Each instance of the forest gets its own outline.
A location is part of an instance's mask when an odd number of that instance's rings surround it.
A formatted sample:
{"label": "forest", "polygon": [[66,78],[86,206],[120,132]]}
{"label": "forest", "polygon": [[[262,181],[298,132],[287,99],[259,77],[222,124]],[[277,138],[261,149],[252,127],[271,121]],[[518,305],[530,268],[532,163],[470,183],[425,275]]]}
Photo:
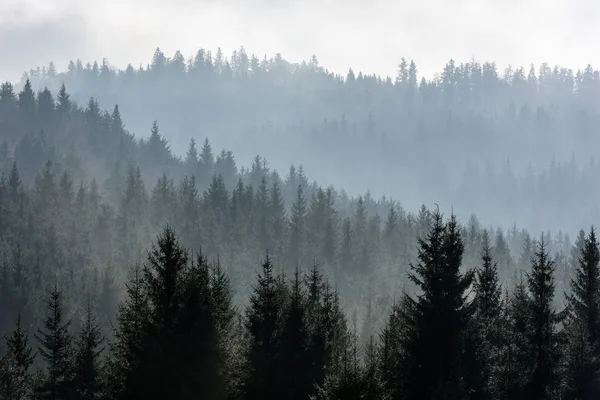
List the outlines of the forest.
{"label": "forest", "polygon": [[[439,192],[436,200],[414,208],[409,201],[364,191],[349,195],[342,184],[330,185],[311,178],[301,162],[275,169],[264,156],[254,155],[247,167],[238,162],[233,149],[216,150],[207,136],[191,138],[182,156],[173,150],[161,118],[147,120],[148,133],[137,136],[127,126],[120,107],[99,95],[80,102],[66,89],[78,76],[80,92],[112,87],[109,79],[122,79],[115,89],[129,82],[134,89],[154,90],[167,77],[174,80],[161,90],[177,88],[178,74],[149,79],[161,59],[158,51],[152,67],[123,73],[100,67],[76,68],[60,74],[50,68],[17,86],[6,81],[0,89],[0,399],[332,399],[593,399],[600,390],[600,247],[594,226],[593,190],[594,164],[581,173],[574,164],[552,167],[538,176],[540,184],[518,186],[534,191],[518,201],[518,189],[495,199],[512,212],[542,212],[534,218],[549,225],[538,232],[527,219],[521,227],[471,213],[459,218],[459,203]],[[569,92],[567,84],[542,90],[544,81],[535,77],[536,95],[519,109],[519,118],[535,106],[539,123],[546,107],[564,107],[565,119],[585,110],[588,121],[594,114],[592,85],[599,78],[593,70],[576,75],[577,91]],[[314,61],[299,68],[314,69],[319,95],[342,95],[358,82],[370,82],[380,95],[390,89],[393,101],[403,101],[414,86],[416,65],[405,66],[407,80],[394,82],[352,74],[342,79],[326,72]],[[454,98],[447,114],[473,121],[498,121],[485,100],[471,99],[468,107]],[[448,91],[422,79],[418,112],[396,111],[409,120],[423,111],[425,92],[437,98]],[[432,128],[428,141],[450,158],[464,158],[447,145],[454,141]],[[259,62],[265,81],[290,85],[291,72],[278,70]],[[239,77],[227,66],[212,90],[227,98],[227,85]],[[519,69],[508,90],[505,79],[496,83],[507,90],[496,101],[503,104],[517,99]],[[540,125],[538,135],[546,135],[545,147],[559,140],[557,125],[545,132]],[[571,241],[571,226],[560,232],[552,224],[583,220]],[[571,192],[555,182],[589,186],[589,191]],[[65,79],[55,90],[33,82]],[[484,200],[465,194],[473,204],[460,210],[477,209]],[[360,146],[356,135],[347,141],[369,153],[382,151]],[[315,154],[306,162],[318,171],[321,155]],[[364,163],[344,162],[368,170],[369,154],[363,154]],[[561,213],[547,220],[547,212],[560,204]],[[469,193],[479,192],[478,180],[470,179]],[[405,152],[426,155],[419,147],[405,147]],[[528,199],[534,209],[514,210]],[[353,157],[346,151],[333,152],[332,157]],[[342,143],[341,138],[323,136],[319,139]],[[495,179],[481,179],[481,185],[495,185]],[[382,175],[376,163],[368,173]],[[186,77],[194,71],[187,67],[180,71]],[[456,206],[457,213],[439,210]],[[107,84],[94,83],[104,75]]]}
{"label": "forest", "polygon": [[306,172],[324,186],[333,184],[355,197],[369,190],[376,197],[386,196],[401,199],[407,209],[415,210],[423,204],[439,203],[445,213],[454,212],[463,221],[475,212],[482,221],[508,229],[515,223],[536,232],[563,230],[574,237],[582,226],[600,223],[597,186],[593,183],[600,170],[595,149],[600,147],[598,139],[600,72],[588,65],[577,71],[547,64],[508,67],[502,70],[493,62],[449,60],[434,77],[421,75],[417,62],[399,57],[397,76],[384,77],[352,70],[341,76],[320,65],[316,56],[305,62],[290,62],[279,53],[271,57],[250,54],[243,46],[231,54],[203,48],[188,56],[180,52],[167,56],[158,48],[145,65],[116,68],[106,59],[90,62],[75,60],[59,68],[52,63],[26,71],[19,87],[29,78],[35,92],[46,87],[56,93],[64,82],[77,102],[85,105],[92,96],[106,108],[118,104],[130,130],[146,137],[154,118],[158,120],[176,155],[184,155],[191,137],[208,138],[214,147],[231,149],[242,164],[248,165],[256,154],[266,157],[274,170],[283,171],[292,163],[305,165]]}

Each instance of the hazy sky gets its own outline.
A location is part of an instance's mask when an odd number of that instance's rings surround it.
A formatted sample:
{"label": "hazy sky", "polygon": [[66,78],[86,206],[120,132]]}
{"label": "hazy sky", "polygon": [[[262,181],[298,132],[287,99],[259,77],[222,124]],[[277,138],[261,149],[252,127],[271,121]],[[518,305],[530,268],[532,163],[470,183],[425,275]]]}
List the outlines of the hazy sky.
{"label": "hazy sky", "polygon": [[219,45],[228,54],[243,44],[248,53],[270,56],[278,52],[291,61],[307,60],[314,52],[322,64],[338,72],[346,72],[348,68],[393,76],[401,56],[416,60],[420,72],[429,75],[440,70],[449,58],[464,62],[474,57],[479,61],[494,60],[503,68],[505,64],[524,65],[545,61],[578,69],[588,64],[600,66],[600,52],[596,51],[600,28],[600,2],[591,0],[323,0],[71,0],[0,0],[0,79],[17,80],[24,70],[54,60],[59,70],[64,70],[69,59],[79,58],[86,61],[107,57],[111,64],[123,67],[129,62],[135,65],[147,64],[157,45],[170,57],[178,48],[188,58],[200,47],[215,50]]}

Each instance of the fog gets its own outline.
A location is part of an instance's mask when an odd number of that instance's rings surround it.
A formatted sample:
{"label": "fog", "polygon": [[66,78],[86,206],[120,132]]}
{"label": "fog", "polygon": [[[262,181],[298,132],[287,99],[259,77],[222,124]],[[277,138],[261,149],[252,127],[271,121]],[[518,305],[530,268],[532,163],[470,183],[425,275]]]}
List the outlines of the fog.
{"label": "fog", "polygon": [[594,226],[600,225],[600,69],[600,53],[594,52],[600,32],[600,4],[590,1],[446,0],[399,1],[155,0],[0,0],[0,399],[150,399],[289,400],[512,399],[594,399],[600,389],[600,246]]}
{"label": "fog", "polygon": [[0,55],[0,69],[5,77],[16,81],[25,69],[53,61],[62,69],[71,58],[90,60],[106,57],[116,66],[123,68],[129,63],[135,66],[148,63],[148,57],[158,45],[168,55],[180,50],[185,54],[194,54],[199,47],[214,49],[220,46],[227,55],[243,44],[249,53],[272,55],[281,51],[285,58],[296,62],[316,54],[321,62],[333,71],[345,73],[349,67],[369,73],[394,76],[401,56],[413,59],[419,64],[421,72],[430,77],[450,58],[467,61],[474,57],[482,61],[496,61],[502,70],[506,64],[521,65],[546,62],[576,69],[589,64],[600,64],[600,55],[590,51],[600,30],[596,21],[600,7],[596,2],[579,0],[525,1],[462,0],[453,2],[428,0],[411,2],[350,0],[346,1],[203,0],[176,0],[172,2],[131,0],[82,1],[68,0],[3,0],[0,4]]}

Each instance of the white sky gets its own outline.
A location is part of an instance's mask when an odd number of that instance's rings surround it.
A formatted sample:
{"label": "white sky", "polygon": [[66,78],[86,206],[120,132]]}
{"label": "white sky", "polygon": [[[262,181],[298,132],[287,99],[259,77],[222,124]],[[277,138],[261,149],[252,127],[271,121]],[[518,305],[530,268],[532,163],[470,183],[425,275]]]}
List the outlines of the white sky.
{"label": "white sky", "polygon": [[600,66],[597,39],[600,35],[600,2],[587,0],[369,0],[92,0],[0,0],[0,80],[17,80],[24,70],[53,61],[63,71],[70,59],[97,60],[107,57],[112,65],[123,67],[130,62],[135,66],[148,63],[157,45],[169,56],[179,48],[187,59],[200,47],[214,50],[219,46],[228,54],[243,44],[248,53],[271,56],[279,51],[290,61],[306,60],[314,53],[325,67],[344,74],[350,66],[355,70],[394,76],[401,56],[416,60],[420,73],[430,76],[441,69],[447,60],[467,61],[471,59],[496,61],[502,69],[506,64],[521,65],[538,64],[544,61],[577,69],[589,64]]}

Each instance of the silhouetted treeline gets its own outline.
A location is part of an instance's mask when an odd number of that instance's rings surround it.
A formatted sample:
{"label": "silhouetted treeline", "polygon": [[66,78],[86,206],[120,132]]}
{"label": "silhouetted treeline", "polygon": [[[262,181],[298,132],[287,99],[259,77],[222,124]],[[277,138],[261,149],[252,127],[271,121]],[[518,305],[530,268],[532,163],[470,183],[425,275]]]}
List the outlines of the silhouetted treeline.
{"label": "silhouetted treeline", "polygon": [[457,215],[464,220],[473,212],[487,222],[508,227],[514,222],[536,231],[565,229],[572,233],[591,222],[600,223],[597,200],[600,196],[593,179],[599,173],[595,151],[600,145],[598,138],[600,74],[589,65],[577,71],[546,64],[500,69],[492,62],[459,62],[451,59],[435,77],[422,77],[414,61],[400,59],[396,77],[381,77],[351,70],[343,77],[320,66],[316,58],[300,63],[289,63],[279,53],[272,58],[250,55],[242,47],[230,55],[202,49],[187,60],[179,51],[170,58],[158,48],[148,65],[114,70],[107,61],[86,63],[73,60],[62,73],[53,65],[26,72],[36,89],[58,90],[63,81],[82,105],[93,97],[106,106],[118,103],[132,131],[147,137],[150,121],[158,119],[176,154],[183,154],[190,136],[208,137],[214,145],[231,149],[245,163],[258,153],[268,158],[274,167],[280,171],[292,162],[305,164],[307,171],[324,185],[332,183],[356,196],[368,189],[378,196],[385,194],[401,199],[411,209],[443,199],[445,204],[454,204]]}
{"label": "silhouetted treeline", "polygon": [[47,90],[36,94],[27,86],[19,93],[5,83],[0,100],[1,157],[0,194],[0,334],[4,336],[0,374],[2,399],[129,398],[306,398],[341,399],[364,398],[586,398],[596,392],[597,361],[598,245],[594,232],[581,232],[572,246],[568,235],[547,233],[537,240],[524,230],[484,229],[474,216],[464,225],[424,207],[412,214],[388,198],[374,199],[368,194],[352,199],[341,190],[310,183],[302,168],[291,167],[284,179],[257,155],[250,168],[238,168],[232,151],[214,153],[208,140],[199,145],[192,141],[184,158],[175,158],[155,122],[149,138],[139,140],[125,129],[117,106],[112,113],[102,112],[94,100],[85,109],[72,102],[64,87],[55,96]]}
{"label": "silhouetted treeline", "polygon": [[[556,260],[549,255],[544,237],[535,242],[527,275],[510,288],[501,286],[487,233],[482,236],[481,261],[478,267],[463,269],[464,242],[455,216],[446,221],[435,211],[428,232],[419,240],[417,261],[410,265],[410,278],[418,288],[416,295],[406,293],[390,308],[382,331],[368,333],[373,316],[370,306],[360,335],[341,309],[338,294],[315,265],[308,273],[278,274],[270,256],[266,255],[250,292],[249,301],[242,311],[234,305],[230,280],[218,261],[210,262],[200,252],[194,257],[181,246],[173,229],[167,226],[157,238],[143,264],[133,267],[111,326],[98,319],[99,302],[89,296],[82,313],[65,306],[64,292],[56,282],[37,292],[46,301],[35,332],[26,329],[18,310],[14,331],[5,337],[5,350],[0,361],[0,392],[5,399],[166,399],[208,398],[215,399],[415,399],[419,398],[488,399],[592,399],[598,392],[600,249],[593,229],[583,239],[566,308],[558,310],[554,303]],[[5,271],[1,288],[4,301],[21,290]]]}

